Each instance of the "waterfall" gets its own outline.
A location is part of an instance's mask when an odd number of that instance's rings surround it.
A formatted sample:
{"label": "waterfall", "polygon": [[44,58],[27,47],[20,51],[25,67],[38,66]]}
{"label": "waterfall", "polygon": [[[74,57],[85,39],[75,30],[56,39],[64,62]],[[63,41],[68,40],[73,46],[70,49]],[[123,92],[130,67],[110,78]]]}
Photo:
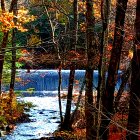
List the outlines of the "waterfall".
{"label": "waterfall", "polygon": [[[15,85],[15,91],[22,91],[27,92],[25,91],[32,92],[30,91],[37,92],[42,92],[46,93],[50,91],[57,91],[58,85],[58,71],[56,70],[30,70],[30,73],[27,73],[27,70],[17,70],[17,74],[16,79],[21,79],[17,81]],[[85,70],[76,70],[75,77],[75,82],[74,87],[78,88],[79,89],[82,82],[84,78],[85,72]],[[67,90],[68,86],[68,83],[70,70],[62,70],[62,90]],[[98,72],[96,69],[94,72],[94,76],[93,87],[97,87],[98,81]],[[116,84],[116,89],[118,89],[120,85],[121,81],[120,76],[118,78],[117,86]],[[119,75],[121,75],[121,72],[119,72]]]}

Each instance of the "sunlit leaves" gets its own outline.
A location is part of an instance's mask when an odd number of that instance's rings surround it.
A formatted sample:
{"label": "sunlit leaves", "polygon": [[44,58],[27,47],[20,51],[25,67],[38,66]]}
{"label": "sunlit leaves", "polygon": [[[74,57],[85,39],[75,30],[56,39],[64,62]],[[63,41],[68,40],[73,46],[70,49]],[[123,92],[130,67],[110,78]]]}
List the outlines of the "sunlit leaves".
{"label": "sunlit leaves", "polygon": [[1,28],[3,32],[5,32],[9,30],[10,30],[10,29],[15,27],[13,20],[14,16],[13,17],[13,13],[5,12],[6,13],[2,13],[0,16]]}
{"label": "sunlit leaves", "polygon": [[80,30],[83,32],[87,31],[86,30],[86,23],[84,22],[80,24]]}
{"label": "sunlit leaves", "polygon": [[34,35],[30,35],[32,36],[28,39],[28,45],[30,46],[34,45],[38,45],[41,44],[41,40],[38,36]]}
{"label": "sunlit leaves", "polygon": [[25,49],[21,51],[21,55],[22,54],[20,58],[19,57],[18,62],[23,63],[29,63],[27,64],[32,63],[33,58],[31,53],[29,52]]}
{"label": "sunlit leaves", "polygon": [[[31,15],[29,15],[29,11],[23,7],[19,9],[18,12],[17,16],[14,16],[13,13],[7,12],[5,12],[1,13],[0,17],[0,21],[1,29],[3,32],[6,32],[14,28],[16,28],[20,31],[23,32],[28,31],[27,29],[23,27],[23,23],[24,24],[28,22],[34,21],[35,20],[35,16]],[[16,24],[15,26],[13,19],[14,21],[14,18],[17,20]]]}
{"label": "sunlit leaves", "polygon": [[134,58],[133,57],[133,51],[131,50],[129,50],[128,57],[130,59]]}

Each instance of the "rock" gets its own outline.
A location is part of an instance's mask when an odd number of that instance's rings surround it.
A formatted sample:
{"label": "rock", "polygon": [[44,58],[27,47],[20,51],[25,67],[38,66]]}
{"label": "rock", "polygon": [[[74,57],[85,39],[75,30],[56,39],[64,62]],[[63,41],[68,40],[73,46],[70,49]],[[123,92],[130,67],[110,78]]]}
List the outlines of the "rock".
{"label": "rock", "polygon": [[51,117],[50,119],[57,119],[57,117],[53,116],[55,117]]}
{"label": "rock", "polygon": [[30,115],[28,114],[22,114],[22,116],[16,121],[22,123],[28,122],[32,121],[29,119]]}
{"label": "rock", "polygon": [[39,114],[44,114],[43,111],[40,111]]}
{"label": "rock", "polygon": [[10,132],[10,131],[15,129],[16,126],[12,124],[8,125],[6,127],[6,132]]}
{"label": "rock", "polygon": [[56,121],[55,123],[62,123],[60,121]]}

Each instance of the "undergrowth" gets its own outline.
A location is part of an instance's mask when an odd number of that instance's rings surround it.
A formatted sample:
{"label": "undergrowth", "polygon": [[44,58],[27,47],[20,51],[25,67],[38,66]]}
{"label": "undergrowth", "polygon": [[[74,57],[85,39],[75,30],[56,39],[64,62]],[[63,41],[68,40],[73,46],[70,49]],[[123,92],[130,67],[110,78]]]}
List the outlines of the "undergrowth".
{"label": "undergrowth", "polygon": [[15,124],[17,122],[21,120],[21,118],[23,118],[27,120],[28,117],[29,116],[24,113],[26,108],[26,110],[29,110],[32,106],[33,108],[33,104],[29,102],[30,103],[28,103],[17,101],[16,95],[13,93],[2,93],[2,95],[0,97],[0,126],[5,125],[11,124]]}

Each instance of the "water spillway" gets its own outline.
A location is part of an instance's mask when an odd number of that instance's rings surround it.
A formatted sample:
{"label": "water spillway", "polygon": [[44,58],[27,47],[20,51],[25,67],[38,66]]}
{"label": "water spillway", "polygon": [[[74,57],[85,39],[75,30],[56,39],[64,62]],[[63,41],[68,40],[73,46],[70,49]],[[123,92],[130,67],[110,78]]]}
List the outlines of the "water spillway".
{"label": "water spillway", "polygon": [[[58,71],[56,70],[31,70],[30,73],[27,73],[27,70],[18,70],[17,74],[18,73],[16,78],[21,80],[18,81],[20,82],[16,82],[15,86],[15,90],[20,91],[28,91],[32,89],[34,92],[53,91],[57,91],[58,87]],[[70,71],[68,70],[62,70],[62,90],[64,90],[68,88],[69,76]],[[79,86],[79,88],[84,78],[85,72],[85,70],[76,70],[75,77],[75,81],[79,81],[74,83],[76,84],[73,85],[77,85],[78,82]],[[94,84],[96,87],[98,82],[97,71],[94,71]]]}
{"label": "water spillway", "polygon": [[[18,83],[17,81],[15,85],[15,90],[18,91],[33,91],[37,93],[38,92],[56,91],[57,91],[58,87],[58,70],[31,70],[30,73],[27,73],[27,70],[18,70],[16,79],[20,79]],[[81,83],[82,84],[85,74],[85,70],[76,70],[75,75],[75,79],[74,86],[78,88],[80,88]],[[70,70],[62,70],[62,90],[66,90],[68,88],[69,76]],[[97,87],[98,83],[98,71],[96,70],[94,71],[93,82],[93,87]],[[121,73],[120,71],[119,73],[118,80],[116,85],[116,89],[118,89],[120,85],[121,81],[120,77]]]}

